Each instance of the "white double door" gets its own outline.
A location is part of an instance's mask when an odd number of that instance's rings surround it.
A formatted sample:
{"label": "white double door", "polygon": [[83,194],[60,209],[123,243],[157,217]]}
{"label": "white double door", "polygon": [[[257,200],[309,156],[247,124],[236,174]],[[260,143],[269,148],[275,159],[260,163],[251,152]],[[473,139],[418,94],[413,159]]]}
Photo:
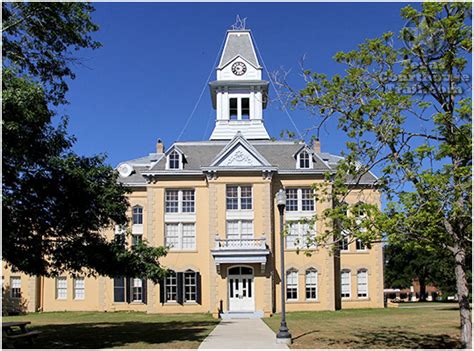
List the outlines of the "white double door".
{"label": "white double door", "polygon": [[236,267],[229,269],[228,282],[229,306],[229,311],[238,312],[250,312],[255,310],[254,295],[254,280],[253,269],[246,267]]}

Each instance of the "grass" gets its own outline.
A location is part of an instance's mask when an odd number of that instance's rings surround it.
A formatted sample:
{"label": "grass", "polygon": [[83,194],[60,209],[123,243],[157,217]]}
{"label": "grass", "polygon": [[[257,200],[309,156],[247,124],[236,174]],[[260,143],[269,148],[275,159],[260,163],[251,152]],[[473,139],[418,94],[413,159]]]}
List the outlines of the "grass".
{"label": "grass", "polygon": [[[297,312],[287,313],[287,323],[293,338],[292,348],[386,348],[460,348],[459,337],[459,313],[457,304],[444,304],[425,305],[421,308],[360,309],[356,310],[344,310],[332,312]],[[264,320],[271,329],[277,332],[279,328],[281,315],[276,315]]]}
{"label": "grass", "polygon": [[[31,321],[29,329],[42,331],[33,344],[35,348],[182,348],[197,348],[218,323],[211,315],[203,314],[181,314],[169,315],[134,312],[50,312],[46,313],[33,313],[21,316],[3,317],[3,321]],[[28,347],[18,343],[18,347]]]}

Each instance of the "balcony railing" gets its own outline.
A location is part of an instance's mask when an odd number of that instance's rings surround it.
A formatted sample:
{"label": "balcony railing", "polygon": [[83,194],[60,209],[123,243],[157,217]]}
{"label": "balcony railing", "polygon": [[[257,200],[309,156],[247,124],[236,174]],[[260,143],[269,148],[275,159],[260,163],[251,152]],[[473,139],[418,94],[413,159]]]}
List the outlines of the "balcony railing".
{"label": "balcony railing", "polygon": [[215,250],[250,250],[261,249],[266,250],[266,237],[256,238],[249,238],[227,239],[221,239],[216,235],[215,244]]}

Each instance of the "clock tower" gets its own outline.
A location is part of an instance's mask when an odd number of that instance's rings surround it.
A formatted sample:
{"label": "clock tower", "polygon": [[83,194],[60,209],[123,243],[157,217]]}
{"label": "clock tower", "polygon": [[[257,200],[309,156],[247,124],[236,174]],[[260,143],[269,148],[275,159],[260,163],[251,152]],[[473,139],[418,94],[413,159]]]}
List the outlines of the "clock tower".
{"label": "clock tower", "polygon": [[266,140],[270,139],[263,123],[263,111],[266,107],[269,81],[262,80],[262,68],[259,63],[253,43],[250,30],[242,29],[227,30],[226,40],[216,72],[216,80],[209,83],[213,107],[216,111],[216,124],[209,140],[230,140],[239,132],[247,139]]}

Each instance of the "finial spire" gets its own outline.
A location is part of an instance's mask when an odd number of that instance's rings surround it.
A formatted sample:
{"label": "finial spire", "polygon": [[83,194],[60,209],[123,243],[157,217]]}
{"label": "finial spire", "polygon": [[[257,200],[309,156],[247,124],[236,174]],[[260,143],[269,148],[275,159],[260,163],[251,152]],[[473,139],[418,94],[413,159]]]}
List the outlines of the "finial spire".
{"label": "finial spire", "polygon": [[246,17],[242,19],[238,14],[236,17],[236,22],[231,26],[232,30],[245,30],[246,24]]}

